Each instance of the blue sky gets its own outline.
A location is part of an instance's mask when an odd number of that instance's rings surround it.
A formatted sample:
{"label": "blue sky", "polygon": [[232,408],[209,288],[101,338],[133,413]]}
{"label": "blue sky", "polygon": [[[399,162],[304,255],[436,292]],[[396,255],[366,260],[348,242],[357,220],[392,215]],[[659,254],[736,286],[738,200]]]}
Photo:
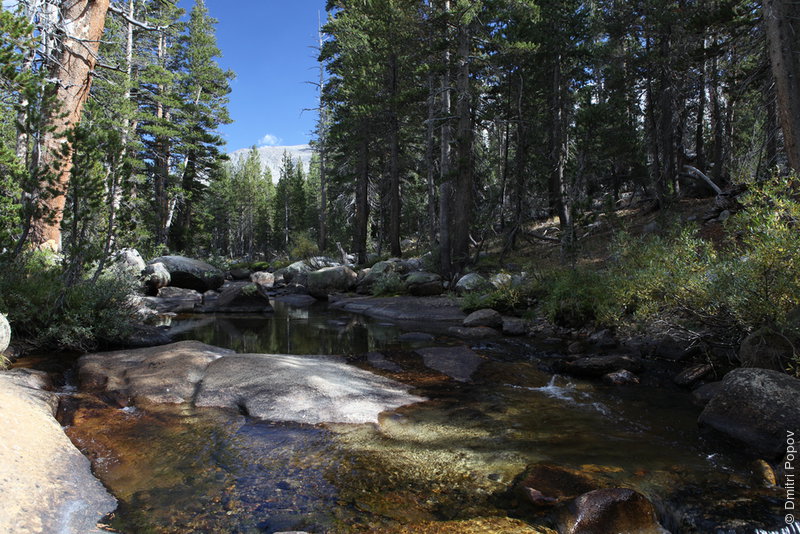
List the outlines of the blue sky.
{"label": "blue sky", "polygon": [[[302,111],[317,106],[317,88],[307,82],[317,81],[319,77],[316,58],[318,12],[325,21],[324,0],[206,0],[210,15],[219,20],[217,27],[217,40],[223,56],[219,61],[221,67],[232,70],[238,75],[232,83],[229,110],[234,123],[222,127],[222,132],[229,152],[254,145],[290,145],[305,144],[310,140],[317,116],[316,111]],[[179,4],[189,12],[194,0],[180,0]]]}

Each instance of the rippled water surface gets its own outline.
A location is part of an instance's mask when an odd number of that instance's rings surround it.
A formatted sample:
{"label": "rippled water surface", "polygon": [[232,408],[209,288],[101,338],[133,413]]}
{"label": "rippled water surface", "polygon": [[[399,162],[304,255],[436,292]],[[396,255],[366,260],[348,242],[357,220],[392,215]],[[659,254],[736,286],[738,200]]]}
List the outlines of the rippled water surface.
{"label": "rippled water surface", "polygon": [[[121,532],[273,532],[295,530],[314,532],[535,532],[512,520],[484,519],[477,523],[431,523],[520,515],[530,524],[547,523],[521,508],[508,490],[512,480],[530,463],[544,461],[580,469],[605,484],[632,486],[654,500],[664,523],[675,532],[687,531],[679,524],[688,516],[714,533],[716,526],[777,528],[782,524],[775,493],[753,484],[743,458],[719,453],[699,435],[695,423],[698,412],[684,392],[643,387],[615,388],[550,375],[539,370],[540,351],[521,342],[473,346],[479,357],[470,381],[455,380],[456,372],[414,352],[423,347],[459,344],[456,340],[439,338],[409,343],[397,341],[401,331],[389,324],[326,309],[324,305],[294,308],[277,303],[275,316],[186,317],[172,322],[182,339],[195,339],[245,352],[343,355],[352,364],[408,383],[430,401],[383,414],[380,425],[343,425],[309,426],[258,421],[231,412],[175,406],[149,410],[115,408],[82,393],[68,434],[93,460],[97,474],[120,501],[120,507],[108,523]],[[485,525],[469,531],[467,525]]]}

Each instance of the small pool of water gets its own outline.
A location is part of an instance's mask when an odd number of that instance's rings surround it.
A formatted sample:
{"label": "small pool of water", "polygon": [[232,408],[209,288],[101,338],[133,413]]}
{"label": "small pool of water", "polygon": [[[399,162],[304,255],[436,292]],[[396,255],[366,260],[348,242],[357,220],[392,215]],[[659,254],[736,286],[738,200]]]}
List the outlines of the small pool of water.
{"label": "small pool of water", "polygon": [[699,412],[684,391],[642,387],[616,388],[550,375],[540,370],[538,348],[518,342],[475,345],[470,380],[457,380],[458,373],[415,351],[421,348],[461,343],[450,338],[401,343],[401,330],[390,324],[327,309],[324,303],[297,309],[277,302],[272,316],[198,316],[178,318],[171,323],[181,339],[194,339],[244,352],[346,355],[351,364],[406,382],[429,401],[382,414],[381,425],[298,425],[258,421],[227,411],[171,406],[148,410],[114,407],[81,392],[67,433],[93,461],[96,473],[121,503],[109,524],[118,531],[166,533],[217,532],[257,533],[302,530],[313,533],[386,532],[460,532],[444,523],[429,531],[430,522],[516,515],[533,524],[548,522],[520,506],[510,489],[514,478],[530,463],[548,462],[582,470],[603,484],[633,487],[654,500],[664,524],[674,532],[752,532],[754,528],[779,529],[783,522],[776,494],[753,483],[745,460],[731,451],[720,453],[718,444],[706,442],[694,423]]}

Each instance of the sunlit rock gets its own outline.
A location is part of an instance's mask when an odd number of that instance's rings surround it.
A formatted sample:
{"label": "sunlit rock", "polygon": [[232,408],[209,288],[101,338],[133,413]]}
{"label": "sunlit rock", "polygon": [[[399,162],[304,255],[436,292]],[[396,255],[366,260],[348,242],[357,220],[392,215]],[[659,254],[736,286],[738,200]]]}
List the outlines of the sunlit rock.
{"label": "sunlit rock", "polygon": [[76,534],[99,532],[97,522],[116,508],[116,501],[92,475],[89,460],[76,449],[53,416],[58,402],[54,394],[35,388],[43,386],[30,374],[8,372],[0,374],[0,479],[3,502],[0,518],[0,532],[30,532]]}

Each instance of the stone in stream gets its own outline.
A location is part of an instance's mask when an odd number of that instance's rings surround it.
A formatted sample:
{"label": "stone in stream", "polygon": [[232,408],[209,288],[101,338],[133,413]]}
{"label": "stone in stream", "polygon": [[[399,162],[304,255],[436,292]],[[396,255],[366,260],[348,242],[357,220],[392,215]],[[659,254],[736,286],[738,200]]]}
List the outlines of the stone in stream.
{"label": "stone in stream", "polygon": [[482,309],[474,312],[467,316],[462,323],[464,327],[487,327],[497,329],[502,328],[503,324],[503,319],[499,312],[492,309]]}
{"label": "stone in stream", "polygon": [[610,488],[591,491],[580,496],[562,510],[559,520],[559,533],[564,534],[612,534],[616,533],[633,534],[669,534],[658,522],[653,504],[645,497],[636,491],[626,488]]}
{"label": "stone in stream", "polygon": [[163,263],[157,262],[148,265],[143,269],[142,274],[145,290],[148,295],[156,295],[160,289],[169,286],[171,279],[170,273],[166,268]]}
{"label": "stone in stream", "polygon": [[502,333],[507,336],[522,336],[527,334],[528,330],[528,322],[522,319],[508,318],[503,318]]}
{"label": "stone in stream", "polygon": [[157,347],[83,355],[78,361],[78,371],[80,383],[83,388],[91,390],[101,390],[111,395],[120,405],[135,404],[183,403],[192,401],[198,382],[203,378],[206,369],[211,362],[226,355],[233,354],[233,351],[208,345],[195,341],[184,341]]}
{"label": "stone in stream", "polygon": [[58,400],[55,394],[37,389],[43,385],[31,374],[13,371],[0,373],[0,480],[3,502],[0,514],[0,532],[84,534],[101,532],[97,525],[98,521],[116,508],[116,501],[92,474],[89,460],[79,452],[67,437],[54,417]]}
{"label": "stone in stream", "polygon": [[713,366],[709,364],[699,364],[692,366],[685,369],[672,378],[677,385],[684,387],[689,387],[697,382],[713,371]]}
{"label": "stone in stream", "polygon": [[346,266],[340,266],[336,267],[326,267],[308,274],[307,283],[308,292],[312,296],[319,299],[327,299],[331,293],[342,292],[348,291],[354,288],[357,280],[357,275],[353,270]]}
{"label": "stone in stream", "polygon": [[264,289],[271,289],[275,284],[275,274],[265,271],[258,271],[250,274],[250,281],[258,285]]}
{"label": "stone in stream", "polygon": [[605,383],[611,385],[618,386],[636,384],[640,384],[640,379],[634,374],[629,371],[624,369],[604,375],[602,378]]}
{"label": "stone in stream", "polygon": [[225,313],[270,313],[274,311],[270,303],[269,297],[261,286],[255,283],[239,282],[235,282],[224,288],[222,292],[213,304],[213,311]]}
{"label": "stone in stream", "polygon": [[739,368],[728,373],[724,378],[718,392],[708,403],[698,419],[699,424],[712,428],[748,446],[768,459],[779,458],[786,452],[787,442],[787,430],[796,432],[800,427],[800,380],[778,371],[755,368]]}
{"label": "stone in stream", "polygon": [[621,370],[626,370],[633,373],[638,372],[642,369],[642,364],[640,359],[632,356],[624,355],[610,355],[606,356],[591,356],[579,358],[573,361],[569,361],[561,362],[558,370],[575,376],[598,377]]}
{"label": "stone in stream", "polygon": [[418,349],[415,352],[422,356],[425,366],[440,372],[458,381],[465,382],[469,380],[472,375],[485,360],[477,354],[467,347],[461,346],[456,347],[437,347]]}
{"label": "stone in stream", "polygon": [[218,289],[224,282],[224,273],[219,269],[205,262],[181,256],[161,256],[150,261],[149,264],[162,263],[170,275],[172,286],[195,290],[201,292]]}
{"label": "stone in stream", "polygon": [[447,333],[455,337],[461,338],[469,340],[484,339],[499,336],[500,332],[492,328],[483,326],[472,327],[455,326],[448,329]]}
{"label": "stone in stream", "polygon": [[426,296],[437,296],[442,294],[444,289],[441,277],[437,274],[419,271],[421,272],[414,272],[408,275],[405,281],[408,292],[413,296],[425,297]]}
{"label": "stone in stream", "polygon": [[599,488],[599,483],[580,471],[552,464],[539,463],[527,467],[525,471],[518,477],[514,487],[515,492],[525,501],[536,506],[552,506],[573,499],[582,494]]}
{"label": "stone in stream", "polygon": [[351,366],[336,356],[307,356],[255,354],[234,354],[214,361],[208,368],[199,386],[195,400],[197,406],[236,408],[248,415],[267,420],[312,424],[323,423],[377,423],[380,412],[426,400],[408,393],[408,387],[400,383]]}
{"label": "stone in stream", "polygon": [[187,403],[238,410],[254,417],[275,421],[307,423],[377,423],[380,412],[426,400],[408,393],[409,386],[348,365],[343,359],[332,356],[305,356],[258,354],[237,354],[232,351],[194,341],[184,341],[160,347],[94,354],[81,357],[78,363],[80,382],[85,389],[103,391],[121,404]]}

